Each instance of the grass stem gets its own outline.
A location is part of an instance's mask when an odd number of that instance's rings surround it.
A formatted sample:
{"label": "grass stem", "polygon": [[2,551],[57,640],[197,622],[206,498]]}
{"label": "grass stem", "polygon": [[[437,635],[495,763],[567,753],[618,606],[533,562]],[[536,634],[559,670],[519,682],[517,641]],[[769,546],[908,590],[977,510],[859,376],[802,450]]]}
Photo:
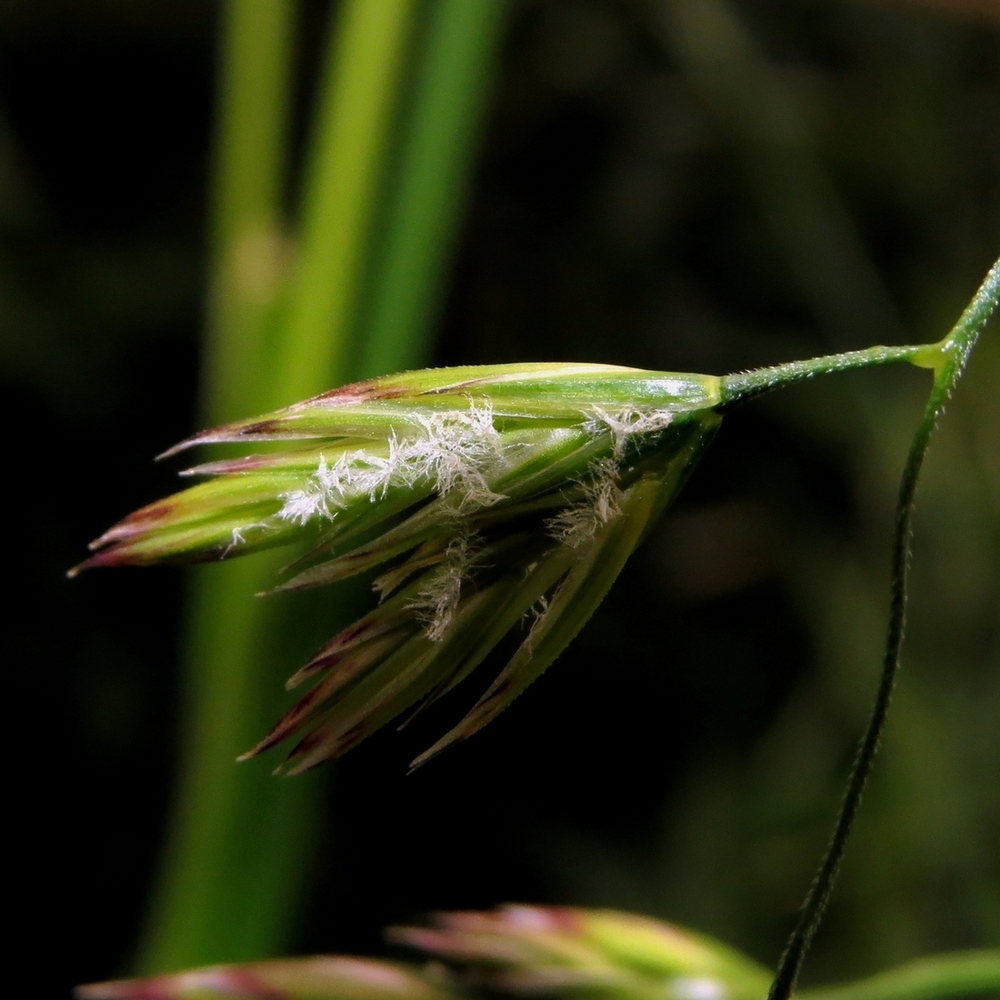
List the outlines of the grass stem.
{"label": "grass stem", "polygon": [[432,9],[415,84],[415,91],[386,225],[384,247],[359,348],[359,365],[351,377],[368,378],[425,364],[429,334],[441,299],[443,280],[465,201],[470,165],[492,77],[492,67],[505,19],[506,3],[501,0],[438,0]]}
{"label": "grass stem", "polygon": [[271,384],[272,396],[264,410],[287,405],[343,382],[349,369],[351,338],[379,195],[384,189],[387,147],[395,124],[409,41],[418,5],[415,0],[347,0],[338,7],[331,48],[322,81],[313,145],[305,176],[300,221],[300,236],[280,354],[275,357]]}
{"label": "grass stem", "polygon": [[[884,729],[898,672],[906,622],[907,589],[917,484],[934,428],[963,371],[977,338],[1000,300],[1000,264],[998,260],[950,333],[939,344],[920,347],[909,360],[935,371],[933,386],[904,466],[897,503],[891,561],[891,589],[889,622],[885,654],[872,714],[854,762],[831,840],[800,911],[799,919],[779,963],[767,1000],[789,1000],[806,954],[822,918],[832,890]],[[875,353],[870,364],[883,363]]]}
{"label": "grass stem", "polygon": [[[158,972],[215,960],[253,957],[269,948],[286,913],[274,905],[272,881],[280,877],[294,895],[292,874],[273,846],[260,867],[239,867],[247,859],[248,816],[239,806],[248,793],[246,774],[233,775],[232,756],[249,736],[260,663],[254,657],[260,624],[246,595],[255,591],[250,577],[260,568],[252,563],[196,572],[189,595],[182,671],[180,756],[173,802],[145,925],[138,945],[137,965],[141,972]],[[293,0],[230,0],[224,5],[221,26],[219,121],[216,143],[211,242],[212,259],[199,419],[210,424],[251,412],[260,403],[267,377],[268,323],[279,288],[282,247],[281,201],[286,167],[288,106],[295,7]],[[308,789],[280,789],[283,799],[259,804],[293,826]]]}

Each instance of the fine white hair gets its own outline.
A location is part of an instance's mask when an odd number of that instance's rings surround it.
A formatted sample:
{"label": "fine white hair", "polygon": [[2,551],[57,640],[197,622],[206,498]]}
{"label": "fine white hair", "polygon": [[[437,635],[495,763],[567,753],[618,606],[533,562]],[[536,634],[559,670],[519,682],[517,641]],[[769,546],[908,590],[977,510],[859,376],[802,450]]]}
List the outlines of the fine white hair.
{"label": "fine white hair", "polygon": [[330,466],[322,455],[318,467],[300,488],[281,494],[283,505],[277,517],[303,526],[316,518],[333,520],[337,510],[366,495],[373,502],[384,497],[391,488],[409,488],[428,482],[440,496],[455,496],[460,509],[489,506],[504,497],[490,489],[488,477],[502,459],[502,438],[493,425],[493,413],[491,403],[487,400],[480,403],[471,400],[468,411],[445,411],[419,417],[415,426],[418,433],[401,439],[394,433],[388,438],[388,455],[375,455],[363,448],[343,453]]}

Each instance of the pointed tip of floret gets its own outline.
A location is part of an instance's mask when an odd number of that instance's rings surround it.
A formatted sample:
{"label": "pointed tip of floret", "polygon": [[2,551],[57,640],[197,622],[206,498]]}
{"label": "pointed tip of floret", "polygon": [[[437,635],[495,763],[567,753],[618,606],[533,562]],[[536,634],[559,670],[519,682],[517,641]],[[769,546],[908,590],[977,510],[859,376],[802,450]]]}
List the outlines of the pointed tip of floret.
{"label": "pointed tip of floret", "polygon": [[162,461],[195,447],[208,444],[233,443],[249,438],[266,436],[280,425],[278,421],[271,419],[264,419],[253,422],[237,422],[202,431],[185,439],[155,456],[155,461]]}
{"label": "pointed tip of floret", "polygon": [[151,560],[141,558],[122,547],[114,545],[95,553],[66,571],[66,578],[74,579],[84,572],[92,569],[103,568],[113,568],[148,564]]}

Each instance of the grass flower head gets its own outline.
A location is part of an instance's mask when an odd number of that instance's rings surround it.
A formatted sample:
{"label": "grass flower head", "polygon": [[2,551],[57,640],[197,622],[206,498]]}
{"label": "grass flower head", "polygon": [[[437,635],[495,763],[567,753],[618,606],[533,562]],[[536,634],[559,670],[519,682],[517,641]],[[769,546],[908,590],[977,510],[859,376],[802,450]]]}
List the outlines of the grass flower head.
{"label": "grass flower head", "polygon": [[288,683],[312,687],[248,756],[299,736],[288,760],[294,773],[343,753],[392,719],[433,702],[465,679],[508,634],[522,633],[515,652],[465,718],[413,763],[417,765],[490,722],[558,656],[592,614],[638,543],[675,495],[718,425],[719,380],[711,376],[670,374],[598,365],[531,364],[419,371],[347,386],[271,414],[199,433],[167,453],[224,442],[278,449],[199,465],[182,474],[206,480],[130,515],[93,543],[94,554],[78,568],[225,559],[280,545],[305,545],[278,591],[314,587],[372,571],[379,604],[325,645]]}

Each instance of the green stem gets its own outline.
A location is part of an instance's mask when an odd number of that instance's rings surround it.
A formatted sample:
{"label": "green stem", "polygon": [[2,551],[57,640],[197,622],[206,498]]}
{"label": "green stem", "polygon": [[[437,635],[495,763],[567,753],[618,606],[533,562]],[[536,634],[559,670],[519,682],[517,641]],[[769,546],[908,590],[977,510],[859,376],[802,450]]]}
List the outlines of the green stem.
{"label": "green stem", "polygon": [[[234,565],[196,574],[189,600],[182,670],[182,728],[177,781],[163,849],[150,897],[150,909],[138,944],[138,970],[156,972],[226,958],[249,958],[269,949],[285,912],[274,900],[273,881],[284,880],[284,897],[295,892],[288,866],[276,864],[286,847],[269,838],[260,865],[247,865],[248,816],[239,809],[250,790],[244,787],[247,775],[233,776],[232,758],[249,739],[259,668],[254,656],[259,624],[244,594],[255,590],[248,578],[258,567]],[[282,256],[281,205],[287,145],[286,129],[295,6],[293,0],[230,0],[223,9],[220,60],[219,130],[216,139],[212,257],[199,418],[211,425],[259,409],[266,380],[268,325],[279,288]],[[307,795],[304,786],[266,804],[286,823],[294,823]]]}
{"label": "green stem", "polygon": [[1000,949],[985,949],[974,951],[928,956],[887,971],[854,982],[804,991],[799,994],[800,1000],[942,1000],[949,997],[959,997],[974,993],[1000,990]]}
{"label": "green stem", "polygon": [[921,360],[937,345],[910,345],[896,347],[876,346],[866,349],[788,363],[722,377],[722,407],[727,408],[780,388],[784,388],[820,375],[858,369],[866,369],[894,363],[908,362],[927,367]]}
{"label": "green stem", "polygon": [[406,49],[416,12],[416,0],[349,0],[338,7],[334,46],[325,70],[313,150],[306,172],[302,202],[301,237],[281,357],[276,358],[269,409],[286,405],[341,383],[349,365],[349,345],[379,192],[383,187],[385,159],[405,67]]}
{"label": "green stem", "polygon": [[199,420],[206,425],[237,419],[259,402],[262,378],[266,377],[267,328],[280,286],[286,250],[282,208],[285,182],[287,127],[295,7],[294,0],[229,0],[223,9],[220,63],[219,127],[216,139],[212,233],[212,256],[203,371],[200,383]]}
{"label": "green stem", "polygon": [[373,289],[369,322],[364,326],[358,366],[351,377],[368,378],[425,364],[429,334],[440,301],[444,276],[464,204],[469,172],[507,5],[499,0],[438,0],[431,11],[415,86],[415,93],[388,215],[383,254]]}
{"label": "green stem", "polygon": [[[905,630],[907,589],[916,487],[933,430],[963,371],[980,332],[1000,300],[1000,260],[992,268],[977,293],[949,334],[939,343],[918,348],[907,360],[936,372],[931,391],[904,467],[896,509],[891,565],[891,596],[888,632],[882,671],[870,721],[856,756],[831,840],[801,909],[799,919],[781,959],[769,994],[769,1000],[786,1000],[792,993],[801,966],[827,905],[871,768],[884,730],[891,697],[900,664],[900,654]],[[884,363],[877,352],[888,350],[876,348],[870,364]],[[791,372],[788,381],[810,376]],[[777,385],[772,374],[767,387]],[[840,370],[857,364],[826,369]]]}

